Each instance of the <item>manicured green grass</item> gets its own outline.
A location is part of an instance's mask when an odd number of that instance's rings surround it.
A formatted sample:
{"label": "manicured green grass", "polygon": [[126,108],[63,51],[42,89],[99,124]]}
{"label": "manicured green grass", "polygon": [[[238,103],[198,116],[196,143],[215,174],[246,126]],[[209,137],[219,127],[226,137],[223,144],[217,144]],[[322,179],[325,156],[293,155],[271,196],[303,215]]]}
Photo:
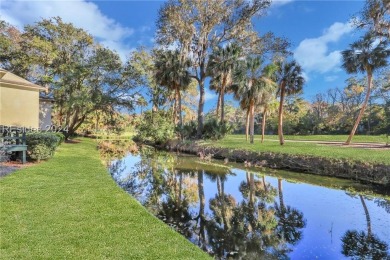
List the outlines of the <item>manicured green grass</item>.
{"label": "manicured green grass", "polygon": [[[291,140],[314,141],[331,141],[344,142],[348,139],[348,135],[284,135],[285,140]],[[352,143],[386,143],[387,139],[386,135],[355,135],[352,140]],[[279,140],[278,135],[266,135],[265,138],[267,140]],[[228,138],[235,139],[237,138],[242,139],[244,135],[228,135]],[[261,139],[261,135],[255,135],[255,139],[259,140]]]}
{"label": "manicured green grass", "polygon": [[[308,155],[323,157],[343,159],[348,159],[357,161],[376,162],[390,165],[390,149],[367,149],[363,148],[338,146],[327,145],[309,142],[295,142],[293,141],[287,142],[282,146],[274,139],[267,137],[264,143],[260,143],[260,137],[256,136],[254,145],[246,141],[244,135],[230,135],[223,139],[218,141],[205,141],[203,144],[236,149],[245,149],[253,151],[262,151],[280,153]],[[337,138],[331,138],[331,136],[327,136],[324,141],[332,141]],[[321,136],[315,136],[312,138],[321,138]]]}
{"label": "manicured green grass", "polygon": [[63,144],[52,159],[35,166],[23,169],[0,179],[0,259],[209,259],[208,255],[145,210],[136,200],[120,189],[112,179],[105,168],[101,163],[95,141],[83,139],[81,143],[75,144]]}

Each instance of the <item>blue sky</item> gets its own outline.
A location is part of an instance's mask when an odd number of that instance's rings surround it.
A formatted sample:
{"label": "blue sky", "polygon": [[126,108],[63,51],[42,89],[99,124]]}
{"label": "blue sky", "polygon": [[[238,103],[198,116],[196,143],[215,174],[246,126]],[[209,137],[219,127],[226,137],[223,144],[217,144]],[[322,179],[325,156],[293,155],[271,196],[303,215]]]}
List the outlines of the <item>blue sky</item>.
{"label": "blue sky", "polygon": [[[364,5],[364,1],[351,0],[347,1],[315,1],[280,0],[273,2],[267,16],[254,20],[256,29],[262,34],[271,31],[276,35],[287,37],[292,44],[291,50],[294,54],[294,58],[303,66],[307,80],[303,96],[307,99],[312,99],[316,93],[324,92],[330,88],[338,87],[343,88],[348,75],[340,68],[341,62],[340,51],[346,49],[348,45],[358,38],[360,33],[353,30],[349,22],[352,15],[360,11]],[[5,20],[21,28],[25,24],[32,23],[41,19],[56,16],[62,17],[64,21],[71,22],[77,26],[83,28],[93,35],[98,41],[119,53],[123,59],[133,50],[140,45],[152,46],[158,10],[163,1],[88,1],[82,0],[54,1],[22,1],[0,0],[0,18]],[[211,91],[207,91],[206,102],[206,110],[215,105],[216,97]]]}

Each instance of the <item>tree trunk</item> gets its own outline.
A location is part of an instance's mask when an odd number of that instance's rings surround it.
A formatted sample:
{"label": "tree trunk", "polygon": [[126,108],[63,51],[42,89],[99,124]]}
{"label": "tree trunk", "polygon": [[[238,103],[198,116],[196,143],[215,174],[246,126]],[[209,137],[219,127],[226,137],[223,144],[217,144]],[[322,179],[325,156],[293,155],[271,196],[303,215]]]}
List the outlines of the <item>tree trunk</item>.
{"label": "tree trunk", "polygon": [[199,208],[199,246],[204,249],[205,243],[205,217],[204,213],[205,209],[205,198],[203,180],[203,171],[201,170],[199,171],[198,172],[198,189],[199,203],[200,201]]}
{"label": "tree trunk", "polygon": [[70,136],[72,136],[83,123],[86,117],[85,115],[80,118],[76,119],[76,115],[75,117],[72,121],[72,123],[68,126],[67,124],[68,130],[67,132],[63,132],[64,136],[65,136],[65,140],[68,141]]}
{"label": "tree trunk", "polygon": [[[226,211],[225,199],[224,190],[224,182],[225,181],[221,180],[221,198],[220,196],[221,202],[221,208],[224,227],[225,232],[229,232],[228,231],[230,228],[230,226],[227,220]],[[217,177],[220,178],[220,176]]]}
{"label": "tree trunk", "polygon": [[179,190],[178,199],[179,203],[178,208],[182,207],[181,206],[182,190],[183,178],[183,174],[181,171],[179,174]]}
{"label": "tree trunk", "polygon": [[178,105],[179,121],[179,125],[181,126],[183,125],[182,110],[182,103],[180,90],[178,90]]}
{"label": "tree trunk", "polygon": [[281,92],[280,97],[279,112],[278,129],[278,133],[279,137],[280,145],[283,145],[284,144],[283,129],[283,107],[285,92],[285,82],[282,82],[281,85]]}
{"label": "tree trunk", "polygon": [[365,99],[357,118],[350,134],[345,144],[345,145],[349,145],[355,133],[363,115],[366,107],[369,100],[371,90],[372,80],[372,73],[368,68],[367,71],[368,87]]}
{"label": "tree trunk", "polygon": [[218,95],[218,100],[216,110],[216,116],[217,120],[219,118],[219,114],[221,103],[221,92],[219,92]]}
{"label": "tree trunk", "polygon": [[221,123],[224,122],[225,115],[224,106],[224,98],[225,90],[223,87],[221,90],[221,116],[220,121]]}
{"label": "tree trunk", "polygon": [[99,122],[100,120],[99,113],[96,113],[96,120],[95,131],[97,134],[99,127]]}
{"label": "tree trunk", "polygon": [[[280,223],[282,227],[282,230],[285,230],[284,229],[285,224],[286,226],[286,219],[285,215],[286,211],[284,203],[282,185],[282,179],[280,178],[278,178],[278,194],[279,198],[280,214]],[[281,233],[282,242],[283,241],[284,241],[285,232],[283,231]]]}
{"label": "tree trunk", "polygon": [[250,176],[249,191],[250,189],[249,196],[249,202],[252,208],[254,204],[254,174],[252,173],[251,172]]}
{"label": "tree trunk", "polygon": [[255,102],[251,101],[250,106],[250,143],[254,144],[254,103]]}
{"label": "tree trunk", "polygon": [[266,183],[265,175],[263,175],[262,178],[264,191],[265,191],[267,194],[268,190]]}
{"label": "tree trunk", "polygon": [[366,205],[363,197],[361,196],[363,195],[359,195],[360,199],[364,209],[366,218],[367,226],[367,234],[368,238],[370,238],[372,234],[371,227],[371,222],[370,217],[367,206]]}
{"label": "tree trunk", "polygon": [[265,130],[266,120],[267,106],[264,107],[262,122],[262,128],[261,133],[262,131],[261,143],[265,142],[264,141]]}
{"label": "tree trunk", "polygon": [[246,141],[248,141],[249,133],[249,125],[250,113],[250,109],[248,106],[247,110],[246,121]]}
{"label": "tree trunk", "polygon": [[279,198],[280,208],[282,211],[284,216],[284,214],[285,208],[283,196],[282,183],[282,179],[280,178],[278,178],[278,192]]}
{"label": "tree trunk", "polygon": [[204,80],[201,80],[199,83],[200,96],[199,100],[198,113],[198,122],[197,133],[197,137],[200,139],[202,135],[204,118],[204,109],[205,97],[205,93]]}
{"label": "tree trunk", "polygon": [[178,119],[177,115],[178,99],[177,89],[175,87],[175,95],[173,109],[173,120],[175,127],[177,124],[177,120],[178,122],[177,117]]}

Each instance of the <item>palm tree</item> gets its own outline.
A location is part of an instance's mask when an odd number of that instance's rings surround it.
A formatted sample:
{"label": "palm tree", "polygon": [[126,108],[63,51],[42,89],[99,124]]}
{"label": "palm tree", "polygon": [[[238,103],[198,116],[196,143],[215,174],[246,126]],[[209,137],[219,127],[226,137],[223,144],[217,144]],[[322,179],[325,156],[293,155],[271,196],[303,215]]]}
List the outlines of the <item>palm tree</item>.
{"label": "palm tree", "polygon": [[272,92],[265,92],[263,95],[262,102],[261,100],[261,105],[263,108],[262,127],[261,132],[262,134],[261,139],[261,143],[265,142],[264,141],[265,132],[266,124],[266,120],[267,116],[273,113],[277,110],[277,102],[274,96],[270,96],[274,93]]}
{"label": "palm tree", "polygon": [[360,72],[362,73],[366,72],[367,76],[367,83],[368,81],[366,96],[357,118],[349,136],[345,144],[349,145],[356,131],[364,112],[370,97],[370,94],[372,86],[372,76],[375,71],[380,68],[384,67],[388,65],[387,59],[390,55],[390,50],[386,41],[382,41],[378,43],[376,41],[372,34],[368,33],[359,40],[354,43],[350,45],[350,49],[343,51],[342,52],[343,63],[342,66],[348,73],[356,73]]}
{"label": "palm tree", "polygon": [[241,52],[241,48],[236,44],[232,43],[223,48],[216,47],[210,57],[209,62],[207,67],[208,69],[208,73],[212,78],[210,82],[210,89],[215,90],[218,94],[218,101],[216,111],[216,115],[218,119],[219,115],[219,110],[221,110],[221,115],[220,120],[221,124],[224,120],[225,113],[224,112],[224,97],[225,93],[229,91],[228,87],[232,85],[233,77],[233,71],[236,66],[239,56]]}
{"label": "palm tree", "polygon": [[302,75],[302,71],[301,66],[294,60],[290,62],[279,63],[278,73],[279,89],[280,98],[279,109],[278,132],[280,144],[282,145],[284,144],[283,129],[283,105],[285,96],[288,95],[296,94],[302,91],[302,88],[305,81]]}
{"label": "palm tree", "polygon": [[[262,60],[258,57],[248,57],[245,63],[241,63],[238,69],[236,74],[237,84],[231,85],[236,99],[239,99],[241,107],[247,109],[247,118],[249,118],[250,138],[250,143],[254,143],[254,114],[255,108],[260,102],[262,98],[264,92],[268,91],[273,88],[277,84],[272,80],[272,76],[276,69],[277,68],[273,63],[265,67],[262,67]],[[247,121],[247,127],[248,125],[248,119]]]}
{"label": "palm tree", "polygon": [[[269,64],[265,69],[265,73],[263,73],[264,76],[271,80],[272,84],[268,83],[267,91],[264,91],[261,98],[260,103],[263,109],[262,124],[261,134],[262,132],[261,140],[262,144],[264,140],[266,121],[267,114],[269,111],[270,106],[272,109],[272,102],[274,102],[274,100],[272,97],[277,88],[276,79],[276,72],[278,68],[276,64]],[[267,82],[264,83],[267,84]]]}
{"label": "palm tree", "polygon": [[157,53],[155,64],[155,74],[156,82],[161,85],[166,87],[170,90],[174,92],[174,122],[176,125],[179,119],[179,125],[182,125],[181,93],[180,91],[188,87],[191,81],[190,75],[187,69],[189,66],[190,61],[188,59],[184,59],[178,50],[174,51],[161,51]]}

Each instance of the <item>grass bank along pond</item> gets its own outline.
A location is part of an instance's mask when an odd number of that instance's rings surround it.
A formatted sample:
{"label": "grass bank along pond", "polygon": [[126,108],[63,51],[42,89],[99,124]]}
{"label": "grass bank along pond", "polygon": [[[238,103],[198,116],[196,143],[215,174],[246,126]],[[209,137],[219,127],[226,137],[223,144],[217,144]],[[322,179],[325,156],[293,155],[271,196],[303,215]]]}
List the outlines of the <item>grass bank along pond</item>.
{"label": "grass bank along pond", "polygon": [[134,197],[151,212],[189,240],[218,259],[236,258],[251,259],[341,259],[355,257],[359,259],[385,259],[390,257],[389,247],[390,241],[390,203],[388,195],[378,194],[368,191],[362,193],[355,190],[365,189],[362,185],[348,180],[286,172],[267,169],[244,168],[239,165],[214,161],[201,161],[198,157],[157,151],[148,146],[131,153],[112,153],[116,158],[108,158],[107,166],[114,180],[125,190]]}

